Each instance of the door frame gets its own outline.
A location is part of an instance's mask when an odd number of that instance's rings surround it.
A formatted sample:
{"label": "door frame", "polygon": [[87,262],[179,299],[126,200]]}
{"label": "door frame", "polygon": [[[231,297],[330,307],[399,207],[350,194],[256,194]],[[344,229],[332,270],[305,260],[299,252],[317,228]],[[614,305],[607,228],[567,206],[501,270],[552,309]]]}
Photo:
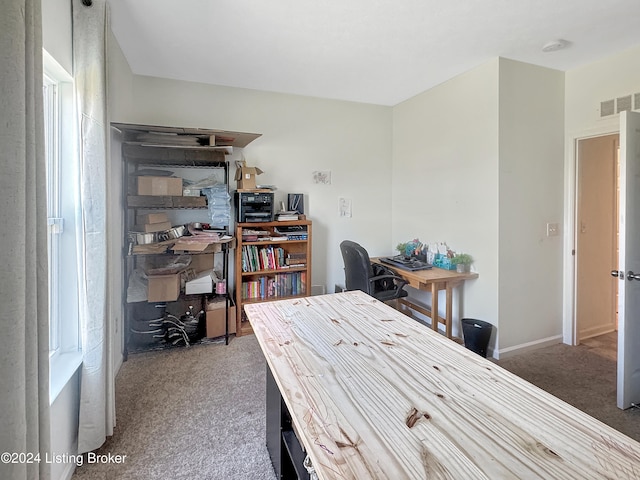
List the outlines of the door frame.
{"label": "door frame", "polygon": [[578,141],[586,139],[614,134],[620,134],[620,119],[618,113],[614,119],[608,119],[600,125],[588,130],[574,132],[569,134],[565,146],[565,178],[564,227],[563,264],[563,344],[574,345],[579,345],[576,316],[576,277],[577,265],[575,253],[578,232],[577,217],[577,207]]}
{"label": "door frame", "polygon": [[[590,141],[601,141],[606,138],[606,145],[611,147],[605,163],[600,163],[611,169],[610,173],[613,177],[613,212],[610,230],[601,230],[603,234],[607,232],[608,240],[613,242],[615,249],[610,252],[611,257],[600,259],[607,265],[601,264],[600,266],[607,271],[607,277],[595,279],[604,289],[607,284],[611,292],[611,307],[607,324],[596,327],[592,327],[587,338],[611,332],[611,328],[615,328],[618,297],[616,293],[618,285],[608,276],[609,271],[617,268],[618,256],[618,250],[616,225],[618,220],[617,195],[615,190],[618,186],[618,180],[616,176],[616,169],[618,160],[615,148],[616,142],[619,146],[620,133],[613,133],[576,139],[576,210],[575,245],[576,250],[574,255],[575,267],[575,305],[576,309],[573,320],[575,325],[576,344],[581,344],[580,331],[584,332],[584,319],[578,317],[581,300],[577,295],[586,279],[579,279],[578,270],[586,265],[580,262],[581,254],[584,261],[585,257],[577,247],[581,240],[581,232],[583,215],[587,210],[581,214],[581,185],[580,172],[584,165],[585,157],[600,162],[602,157],[594,157],[593,153],[579,147]],[[595,185],[591,183],[592,187],[600,185],[601,179],[597,178]],[[584,158],[580,158],[579,152],[584,152]],[[604,290],[601,297],[606,297]],[[582,200],[590,197],[586,195]],[[599,225],[604,229],[605,225]]]}

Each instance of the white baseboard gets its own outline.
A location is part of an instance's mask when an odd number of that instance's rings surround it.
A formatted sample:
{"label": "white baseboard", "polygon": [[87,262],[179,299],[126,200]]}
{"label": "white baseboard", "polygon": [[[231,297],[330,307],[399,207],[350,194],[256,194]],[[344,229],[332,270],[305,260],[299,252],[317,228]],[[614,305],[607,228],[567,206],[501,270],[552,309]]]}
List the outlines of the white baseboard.
{"label": "white baseboard", "polygon": [[312,296],[319,295],[324,295],[326,292],[326,287],[323,285],[312,285],[311,288],[311,294]]}
{"label": "white baseboard", "polygon": [[499,359],[503,359],[527,352],[536,350],[543,347],[550,346],[555,344],[562,343],[562,334],[550,337],[509,347],[492,352],[494,358]]}
{"label": "white baseboard", "polygon": [[617,326],[612,322],[605,325],[602,325],[579,331],[579,341],[581,341],[597,336],[609,333],[615,331]]}

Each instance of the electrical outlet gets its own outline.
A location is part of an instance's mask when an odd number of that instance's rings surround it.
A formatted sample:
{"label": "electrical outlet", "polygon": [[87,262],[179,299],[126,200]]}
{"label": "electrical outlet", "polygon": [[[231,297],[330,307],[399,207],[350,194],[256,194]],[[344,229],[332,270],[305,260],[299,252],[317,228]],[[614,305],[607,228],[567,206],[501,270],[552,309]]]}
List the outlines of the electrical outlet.
{"label": "electrical outlet", "polygon": [[547,235],[548,237],[552,236],[556,236],[559,235],[559,224],[557,223],[547,223]]}

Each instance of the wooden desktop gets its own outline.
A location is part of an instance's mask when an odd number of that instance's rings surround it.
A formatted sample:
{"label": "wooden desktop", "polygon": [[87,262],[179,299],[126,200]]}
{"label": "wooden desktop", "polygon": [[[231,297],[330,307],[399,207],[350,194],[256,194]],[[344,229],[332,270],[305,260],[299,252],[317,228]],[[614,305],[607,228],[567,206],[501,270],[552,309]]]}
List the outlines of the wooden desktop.
{"label": "wooden desktop", "polygon": [[640,479],[640,444],[577,409],[360,291],[349,292],[247,305],[246,312],[265,357],[268,371],[267,444],[278,478],[309,478],[302,463],[305,456],[320,480],[347,479],[514,479]]}

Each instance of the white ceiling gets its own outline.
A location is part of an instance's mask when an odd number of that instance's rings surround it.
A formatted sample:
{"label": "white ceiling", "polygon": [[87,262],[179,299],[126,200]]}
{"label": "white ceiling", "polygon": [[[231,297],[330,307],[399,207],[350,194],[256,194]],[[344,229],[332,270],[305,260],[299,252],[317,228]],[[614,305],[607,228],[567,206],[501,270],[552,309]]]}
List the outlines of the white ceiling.
{"label": "white ceiling", "polygon": [[[563,70],[568,70],[640,44],[640,0],[262,0],[108,0],[111,7],[111,27],[134,73],[204,83],[386,105],[394,105],[498,56]],[[571,43],[568,49],[543,54],[541,46],[554,39],[565,39]]]}

